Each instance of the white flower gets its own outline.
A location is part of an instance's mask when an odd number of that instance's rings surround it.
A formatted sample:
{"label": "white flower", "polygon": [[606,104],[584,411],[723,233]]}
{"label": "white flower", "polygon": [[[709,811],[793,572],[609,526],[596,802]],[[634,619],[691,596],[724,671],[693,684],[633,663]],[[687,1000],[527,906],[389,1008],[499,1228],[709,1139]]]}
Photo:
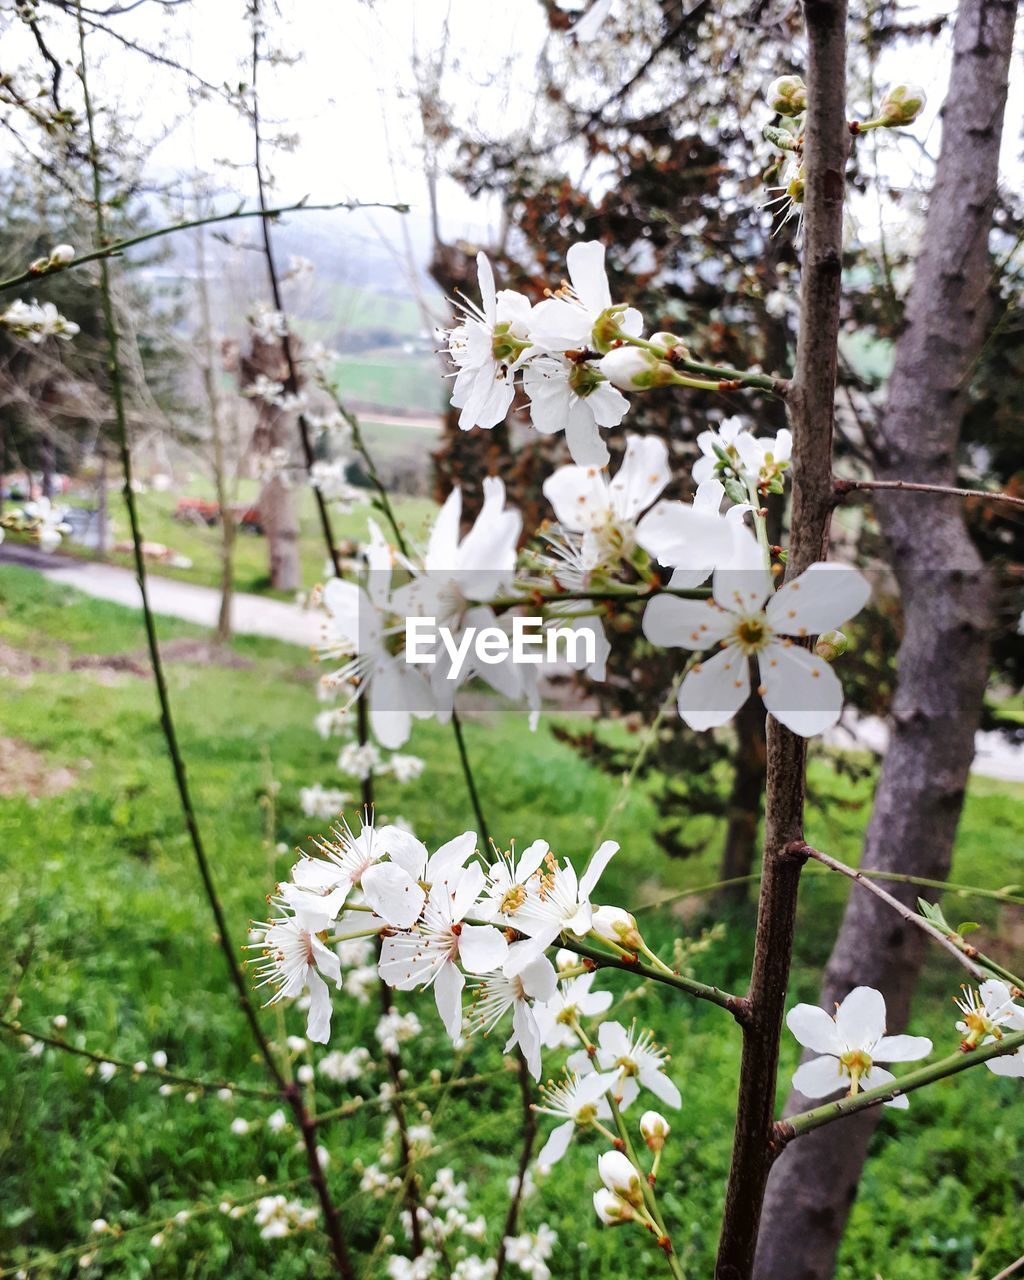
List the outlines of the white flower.
{"label": "white flower", "polygon": [[733,506],[725,517],[719,513],[725,490],[719,481],[710,478],[698,486],[692,504],[675,501],[660,501],[638,522],[635,541],[660,564],[674,570],[669,583],[670,588],[687,590],[700,586],[715,568],[730,566],[736,553],[734,523],[750,508],[748,503]]}
{"label": "white flower", "polygon": [[168,1057],[165,1051],[161,1050],[155,1050],[151,1056],[152,1063],[157,1068],[161,1070],[167,1068]]}
{"label": "white flower", "polygon": [[250,1127],[249,1122],[245,1119],[241,1117],[237,1117],[231,1121],[230,1129],[231,1133],[237,1136],[243,1136],[248,1134]]}
{"label": "white flower", "polygon": [[462,300],[463,321],[446,335],[450,355],[458,369],[451,398],[452,405],[461,409],[459,424],[463,431],[478,426],[489,430],[502,421],[510,408],[514,395],[514,374],[532,347],[528,333],[531,305],[525,296],[510,290],[496,291],[493,271],[485,253],[476,256],[482,304],[479,308],[467,299]]}
{"label": "white flower", "polygon": [[108,1061],[99,1062],[97,1070],[100,1078],[103,1082],[108,1082],[113,1078],[117,1071],[117,1065]]}
{"label": "white flower", "polygon": [[55,337],[68,341],[79,333],[79,326],[60,314],[54,304],[49,302],[41,304],[34,300],[30,304],[19,299],[9,304],[5,311],[0,312],[0,328],[6,328],[15,336],[39,345],[47,337]]}
{"label": "white flower", "polygon": [[611,11],[613,0],[593,0],[570,29],[570,33],[579,41],[588,41],[595,37]]}
{"label": "white flower", "polygon": [[338,955],[326,946],[319,935],[328,928],[332,918],[328,913],[312,908],[295,907],[293,915],[275,919],[260,927],[265,931],[262,946],[264,957],[256,969],[260,987],[269,984],[276,988],[268,1004],[301,995],[307,989],[310,995],[306,1034],[313,1042],[326,1043],[330,1034],[331,1000],[323,974],[339,989],[343,983]]}
{"label": "white flower", "polygon": [[389,758],[386,768],[393,775],[397,782],[404,784],[419,778],[425,767],[424,759],[412,755],[395,753]]}
{"label": "white flower", "polygon": [[[486,477],[483,482],[483,501],[480,513],[468,533],[461,537],[462,494],[458,485],[449,494],[432,528],[421,572],[394,593],[393,606],[404,618],[416,616],[432,617],[438,627],[447,627],[456,643],[466,627],[480,629],[497,625],[498,618],[487,602],[512,589],[516,563],[516,550],[523,520],[518,510],[505,506],[505,486],[499,477]],[[438,637],[430,681],[439,720],[445,722],[450,716],[457,688],[473,676],[480,676],[506,697],[517,699],[522,691],[522,680],[510,653],[504,662],[493,664],[480,662],[473,653],[454,680],[452,657]]]}
{"label": "white flower", "polygon": [[76,253],[75,247],[66,243],[60,243],[51,250],[49,257],[49,263],[53,266],[67,266],[74,260]]}
{"label": "white flower", "polygon": [[399,990],[433,986],[438,1012],[452,1041],[459,1038],[462,1024],[461,994],[465,981],[459,963],[470,973],[482,974],[491,972],[503,964],[508,954],[508,944],[503,934],[493,926],[466,924],[464,918],[474,906],[484,882],[483,870],[475,863],[454,873],[449,881],[434,884],[424,908],[421,922],[413,931],[386,936],[382,943],[379,971],[385,982]]}
{"label": "white flower", "polygon": [[639,1172],[626,1155],[620,1151],[612,1151],[601,1154],[598,1159],[598,1173],[606,1189],[634,1207],[640,1207],[643,1203],[643,1189]]}
{"label": "white flower", "polygon": [[324,1056],[317,1064],[320,1074],[337,1083],[348,1083],[361,1078],[365,1074],[370,1062],[370,1051],[363,1046],[358,1046],[347,1052],[336,1050]]}
{"label": "white flower", "polygon": [[648,1110],[643,1113],[640,1122],[640,1131],[648,1148],[656,1154],[663,1149],[671,1128],[664,1116],[653,1110]]}
{"label": "white flower", "polygon": [[285,1129],[289,1123],[288,1118],[284,1110],[279,1108],[270,1114],[267,1119],[266,1124],[268,1130],[272,1133],[278,1133]]}
{"label": "white flower", "polygon": [[600,241],[577,242],[570,247],[565,258],[570,284],[534,307],[530,320],[530,332],[534,343],[552,352],[573,352],[594,348],[599,352],[606,352],[611,344],[603,329],[616,327],[631,337],[639,337],[643,326],[642,316],[636,309],[613,305],[605,265],[605,247]]}
{"label": "white flower", "polygon": [[537,1160],[540,1169],[549,1169],[565,1154],[577,1126],[589,1127],[595,1119],[609,1118],[611,1113],[605,1094],[615,1084],[615,1074],[595,1072],[582,1076],[574,1072],[569,1075],[557,1086],[546,1085],[541,1088],[542,1101],[534,1108],[540,1113],[553,1116],[564,1121],[552,1131]]}
{"label": "white flower", "polygon": [[429,685],[417,668],[406,663],[402,654],[392,652],[389,643],[395,618],[391,604],[392,552],[375,521],[369,522],[370,542],[367,552],[367,588],[335,577],[325,585],[322,602],[330,618],[319,650],[321,658],[348,658],[345,666],[324,680],[331,685],[347,684],[353,688],[349,703],[365,693],[368,699],[370,724],[379,742],[388,749],[399,749],[409,738],[413,716],[424,718],[432,715],[434,708]]}
{"label": "white flower", "polygon": [[602,1224],[607,1225],[618,1225],[633,1220],[636,1216],[632,1207],[620,1197],[606,1188],[602,1187],[593,1193],[593,1203],[595,1211]]}
{"label": "white flower", "polygon": [[[1003,1038],[1004,1030],[1024,1031],[1024,1008],[1015,1004],[1009,986],[998,979],[990,979],[982,983],[979,990],[965,989],[964,998],[955,1002],[965,1017],[955,1025],[963,1037],[962,1048],[971,1049],[981,1044],[990,1044]],[[1006,1077],[1024,1077],[1024,1047],[1013,1053],[988,1060],[985,1065],[995,1074]]]}
{"label": "white flower", "polygon": [[312,842],[322,858],[304,856],[292,867],[292,883],[282,888],[282,893],[291,906],[305,907],[324,914],[332,922],[339,916],[352,889],[365,886],[364,877],[395,846],[401,846],[407,838],[406,833],[387,825],[377,828],[371,823],[364,823],[357,836],[344,820],[341,826],[332,827],[330,837],[318,836],[312,838]]}
{"label": "white flower", "polygon": [[70,525],[66,523],[64,510],[53,505],[49,499],[44,496],[26,503],[22,509],[22,516],[29,522],[31,531],[37,539],[41,550],[51,552],[60,544],[62,537],[71,531]]}
{"label": "white flower", "polygon": [[300,806],[304,815],[321,819],[333,819],[339,815],[349,800],[349,793],[333,788],[325,788],[319,783],[300,789]]}
{"label": "white flower", "polygon": [[364,781],[378,771],[382,758],[380,750],[374,742],[361,743],[353,741],[346,744],[338,754],[337,765],[340,772],[354,777],[360,781]]}
{"label": "white flower", "polygon": [[263,343],[271,344],[288,334],[288,323],[284,314],[271,308],[268,304],[262,301],[257,301],[249,312],[248,321],[253,335]]}
{"label": "white flower", "polygon": [[[422,885],[454,888],[465,864],[476,848],[477,832],[467,831],[440,846],[432,856],[427,847],[412,834],[397,827],[387,827],[389,861],[378,863],[363,873],[361,883],[366,901],[389,926],[400,929],[408,929],[416,923],[427,902],[427,893]],[[475,871],[483,882],[483,873],[478,866]]]}
{"label": "white flower", "polygon": [[531,422],[539,433],[549,435],[564,431],[569,452],[575,463],[585,467],[601,467],[607,464],[610,455],[599,429],[618,426],[629,409],[629,401],[591,364],[583,360],[570,360],[557,356],[537,356],[524,370],[523,387],[531,403]]}
{"label": "white flower", "polygon": [[[905,1035],[885,1036],[886,1010],[883,995],[873,988],[859,987],[851,991],[838,1007],[834,1018],[820,1008],[806,1004],[796,1005],[787,1016],[787,1026],[801,1045],[821,1055],[801,1065],[793,1075],[793,1087],[809,1098],[822,1098],[842,1090],[854,1095],[861,1088],[870,1089],[887,1084],[895,1079],[892,1073],[876,1065],[880,1062],[902,1062],[915,1061],[928,1055],[932,1049],[931,1039]],[[909,1104],[907,1098],[900,1095],[884,1104],[905,1110]]]}
{"label": "white flower", "polygon": [[[597,973],[587,973],[562,982],[552,998],[543,1005],[538,1005],[534,1011],[544,1047],[552,1049],[569,1047],[576,1043],[573,1025],[606,1012],[612,1001],[612,993],[608,991],[591,992]],[[574,962],[578,962],[578,957],[568,952]]]}
{"label": "white flower", "polygon": [[547,870],[536,874],[530,881],[525,900],[507,915],[508,923],[527,936],[527,941],[517,945],[509,959],[508,974],[513,977],[540,955],[565,931],[583,938],[590,930],[593,918],[590,896],[605,868],[619,848],[617,842],[605,841],[593,855],[583,876],[578,879],[575,870],[567,860],[560,863],[550,854],[546,857]]}
{"label": "white flower", "polygon": [[386,1054],[397,1054],[400,1045],[413,1039],[421,1033],[422,1026],[415,1012],[410,1011],[404,1015],[392,1008],[379,1019],[375,1032],[375,1037]]}
{"label": "white flower", "polygon": [[508,852],[502,852],[486,870],[486,883],[478,910],[481,917],[489,920],[501,917],[502,923],[526,901],[527,886],[535,876],[549,852],[549,843],[541,839],[531,843],[516,859],[514,848]]}
{"label": "white flower", "polygon": [[742,567],[715,570],[712,599],[696,601],[663,595],[650,602],[643,617],[643,632],[653,644],[705,651],[721,643],[721,651],[692,669],[681,685],[678,701],[680,715],[691,728],[702,731],[726,723],[750,694],[749,657],[757,657],[760,680],[758,691],[770,713],[793,732],[806,737],[823,732],[838,721],[843,701],[841,685],[830,665],[818,655],[794,643],[790,637],[808,637],[838,627],[862,608],[870,594],[869,584],[859,572],[846,565],[816,563],[772,595],[772,581],[752,534],[736,521],[731,526],[736,543],[732,564]]}
{"label": "white flower", "polygon": [[693,479],[699,484],[719,474],[735,477],[745,484],[766,487],[779,478],[788,466],[792,455],[792,437],[789,429],[783,429],[774,437],[757,438],[745,428],[741,419],[734,417],[723,421],[718,428],[702,432],[696,440],[702,454],[693,467]]}
{"label": "white flower", "polygon": [[656,500],[671,478],[666,444],[656,437],[627,436],[625,455],[613,481],[604,471],[593,467],[567,466],[559,468],[544,482],[543,493],[553,507],[561,528],[580,537],[580,565],[585,571],[616,568],[621,560],[629,560],[636,545],[636,518]]}
{"label": "white flower", "polygon": [[628,1031],[618,1022],[605,1022],[599,1027],[597,1061],[602,1070],[616,1073],[614,1091],[617,1097],[621,1097],[620,1106],[624,1111],[638,1095],[640,1086],[647,1088],[666,1104],[678,1108],[681,1104],[681,1098],[677,1085],[663,1072],[669,1057],[654,1041],[652,1033],[646,1030],[637,1031],[635,1021]]}
{"label": "white flower", "polygon": [[466,1019],[468,1033],[488,1034],[511,1008],[513,1012],[513,1030],[502,1051],[507,1054],[518,1045],[534,1078],[539,1080],[541,1071],[541,1038],[532,1002],[549,1000],[554,996],[557,984],[555,970],[545,955],[529,963],[516,977],[507,977],[504,971],[489,974],[473,984],[473,1003]]}

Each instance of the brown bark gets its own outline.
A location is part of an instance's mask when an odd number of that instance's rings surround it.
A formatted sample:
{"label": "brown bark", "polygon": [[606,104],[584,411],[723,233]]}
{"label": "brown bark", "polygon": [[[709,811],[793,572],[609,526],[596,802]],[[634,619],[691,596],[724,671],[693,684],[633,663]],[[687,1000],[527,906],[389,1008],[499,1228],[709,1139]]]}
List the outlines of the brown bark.
{"label": "brown bark", "polygon": [[[845,104],[846,0],[804,0],[808,53],[808,102],[804,156],[806,178],[805,231],[801,285],[801,323],[795,373],[786,401],[794,435],[791,535],[785,576],[793,579],[825,554],[833,498],[831,461],[839,315],[844,178],[848,141]],[[791,956],[802,852],[806,743],[769,716],[767,728],[767,781],[764,856],[747,1016],[743,1024],[743,1047],[732,1160],[715,1272],[716,1280],[748,1280],[752,1271],[766,1184],[774,1156],[773,1131],[778,1055]]]}
{"label": "brown bark", "polygon": [[[987,670],[987,644],[992,608],[992,586],[966,530],[959,499],[885,491],[874,500],[902,597],[905,623],[892,716],[892,735],[865,841],[862,866],[941,879],[946,876],[973,752]],[[988,270],[988,246],[1014,20],[1012,0],[962,0],[956,22],[953,68],[944,114],[943,144],[883,420],[881,478],[944,484],[953,482],[966,383],[983,338]],[[842,1122],[842,1131],[820,1130],[792,1143],[772,1173],[755,1271],[756,1280],[825,1280],[833,1275],[836,1255],[879,1113],[875,1110]],[[903,1027],[922,960],[923,938],[874,895],[854,891],[827,969],[819,1003],[826,1008],[858,984],[876,986],[886,998],[892,1032]],[[893,891],[904,902],[913,902],[918,890],[900,884]],[[793,1094],[786,1111],[802,1110],[805,1100]]]}

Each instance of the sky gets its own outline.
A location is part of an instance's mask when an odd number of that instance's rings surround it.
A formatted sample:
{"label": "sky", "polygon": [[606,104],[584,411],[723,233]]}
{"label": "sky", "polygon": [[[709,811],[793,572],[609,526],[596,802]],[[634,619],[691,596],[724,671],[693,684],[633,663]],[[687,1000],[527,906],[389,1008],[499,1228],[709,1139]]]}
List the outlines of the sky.
{"label": "sky", "polygon": [[[479,0],[278,0],[276,14],[266,0],[272,39],[286,53],[302,50],[301,63],[266,68],[260,98],[268,136],[298,134],[302,143],[292,151],[274,147],[269,160],[281,201],[350,199],[409,203],[415,214],[408,222],[416,257],[425,255],[427,202],[413,89],[416,58],[429,62],[447,32],[450,73],[446,83],[455,112],[464,123],[473,120],[498,133],[504,119],[527,119],[533,102],[532,70],[548,30],[541,6],[528,0],[510,4]],[[88,41],[96,98],[116,98],[146,139],[161,138],[153,148],[149,169],[159,179],[198,168],[214,174],[221,188],[251,194],[251,172],[236,166],[252,156],[249,124],[225,103],[190,101],[185,78],[170,69],[154,68],[139,54],[98,33]],[[111,22],[126,39],[166,51],[213,83],[249,81],[250,36],[245,0],[193,0],[168,8],[148,2]],[[937,115],[949,70],[948,38],[944,36],[924,55],[891,52],[881,74],[917,80],[927,92],[930,105],[912,132],[935,154],[942,129]],[[444,238],[484,240],[497,212],[450,181],[441,181],[440,202]],[[1024,118],[1024,74],[1017,54],[1003,151],[1006,182],[1024,188],[1019,122]],[[915,145],[904,140],[886,158],[896,181],[909,181],[921,158]],[[394,214],[357,215],[369,235],[381,235],[403,252]],[[854,210],[860,235],[877,236],[878,205],[872,201]],[[946,0],[925,0],[903,8],[905,18],[948,12]],[[607,22],[613,27],[635,0],[614,0]],[[563,0],[567,9],[579,8],[586,0]],[[89,0],[98,9],[115,0]],[[624,59],[622,76],[632,68]]]}

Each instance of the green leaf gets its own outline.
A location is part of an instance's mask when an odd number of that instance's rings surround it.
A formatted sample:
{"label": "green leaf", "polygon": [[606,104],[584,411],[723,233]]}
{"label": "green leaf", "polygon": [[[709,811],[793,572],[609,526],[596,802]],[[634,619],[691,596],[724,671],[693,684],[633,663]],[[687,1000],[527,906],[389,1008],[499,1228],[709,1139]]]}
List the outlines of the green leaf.
{"label": "green leaf", "polygon": [[966,921],[959,924],[956,931],[961,936],[979,929],[981,927],[979,923],[974,921]]}

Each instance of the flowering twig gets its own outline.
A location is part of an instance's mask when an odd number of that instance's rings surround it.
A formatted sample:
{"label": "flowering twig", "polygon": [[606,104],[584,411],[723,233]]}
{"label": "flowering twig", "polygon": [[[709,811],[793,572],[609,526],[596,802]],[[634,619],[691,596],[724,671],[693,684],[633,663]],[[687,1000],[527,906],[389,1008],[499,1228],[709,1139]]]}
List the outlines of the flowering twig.
{"label": "flowering twig", "polygon": [[985,981],[986,974],[963,949],[931,923],[880,886],[867,879],[861,872],[800,841],[800,850],[826,867],[848,877],[885,902],[905,920],[927,934],[964,966],[977,982]]}
{"label": "flowering twig", "polygon": [[178,232],[208,225],[255,217],[278,218],[285,214],[297,212],[324,212],[367,208],[390,209],[402,213],[407,212],[408,206],[381,202],[342,201],[327,203],[310,203],[304,199],[297,202],[272,208],[248,210],[240,208],[226,213],[214,214],[160,227],[138,235],[115,241],[76,256],[68,262],[55,262],[40,270],[27,270],[15,276],[0,281],[0,292],[15,289],[38,280],[44,276],[51,276],[80,267],[90,262],[106,260],[140,244]]}
{"label": "flowering twig", "polygon": [[895,480],[859,480],[841,479],[834,482],[833,491],[837,502],[842,501],[853,492],[874,490],[920,492],[946,496],[960,497],[1007,504],[1024,508],[1024,498],[1000,491],[986,490]]}
{"label": "flowering twig", "polygon": [[774,1157],[789,1142],[824,1125],[881,1104],[990,1060],[1016,1051],[1024,1046],[1024,1031],[1013,1033],[969,1051],[958,1051],[952,1055],[911,1072],[888,1084],[841,1098],[777,1123],[774,1128]]}
{"label": "flowering twig", "polygon": [[147,1063],[144,1071],[139,1071],[137,1063],[74,1045],[56,1035],[44,1033],[26,1028],[16,1021],[0,1019],[0,1027],[18,1037],[23,1037],[89,1060],[97,1064],[108,1064],[127,1071],[138,1078],[151,1076],[159,1081],[185,1085],[204,1091],[228,1090],[238,1095],[272,1100],[280,1097],[279,1092],[241,1084],[232,1081],[197,1078],[166,1070]]}
{"label": "flowering twig", "polygon": [[640,1162],[619,1106],[610,1091],[607,1097],[622,1149],[638,1172],[645,1203],[660,1233],[658,1244],[663,1252],[672,1275],[678,1280],[686,1280],[658,1203],[653,1176],[649,1179]]}
{"label": "flowering twig", "polygon": [[508,1241],[515,1235],[527,1177],[537,1134],[537,1117],[533,1107],[533,1090],[528,1066],[521,1049],[517,1049],[517,1061],[523,1116],[523,1132],[519,1159],[495,1263],[494,1280],[501,1280],[506,1266]]}

